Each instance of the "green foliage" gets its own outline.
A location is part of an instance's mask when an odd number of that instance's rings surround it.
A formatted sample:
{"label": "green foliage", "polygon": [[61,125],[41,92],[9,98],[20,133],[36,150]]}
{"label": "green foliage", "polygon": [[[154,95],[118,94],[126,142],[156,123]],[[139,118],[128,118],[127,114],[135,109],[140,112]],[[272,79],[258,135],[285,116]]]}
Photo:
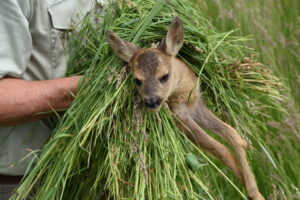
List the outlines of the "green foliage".
{"label": "green foliage", "polygon": [[[290,199],[299,198],[300,176],[299,165],[300,167],[300,146],[298,145],[300,140],[300,86],[299,82],[300,78],[300,25],[300,2],[297,0],[291,0],[287,1],[281,0],[275,2],[271,0],[259,1],[261,0],[247,1],[238,0],[236,1],[209,1],[199,0],[198,2],[205,17],[207,17],[219,30],[226,31],[239,28],[235,35],[252,35],[251,40],[246,42],[246,46],[251,46],[260,53],[259,60],[272,69],[281,79],[286,85],[284,93],[286,97],[284,103],[288,111],[288,115],[284,115],[280,112],[272,112],[269,120],[267,130],[262,136],[276,163],[277,168],[281,168],[282,174],[280,175],[272,170],[268,170],[268,176],[273,178],[269,181],[274,183],[271,188],[268,184],[261,184],[258,186],[268,191],[268,195],[270,199]],[[253,164],[254,168],[256,174],[265,174],[266,170],[261,170],[261,163],[266,167],[263,157]],[[291,193],[294,197],[287,197],[285,193]]]}
{"label": "green foliage", "polygon": [[197,3],[189,0],[170,0],[166,1],[140,0],[131,1],[127,0],[121,4],[113,3],[108,7],[102,24],[93,24],[88,17],[71,39],[70,75],[85,73],[85,79],[82,80],[79,91],[73,104],[60,119],[49,142],[42,151],[37,164],[23,181],[12,199],[21,200],[32,195],[30,199],[71,199],[90,200],[99,197],[113,199],[247,199],[239,189],[241,187],[230,171],[218,162],[212,161],[200,150],[195,147],[176,127],[174,118],[166,106],[159,113],[151,113],[144,109],[135,90],[132,78],[128,72],[128,67],[114,56],[106,41],[105,31],[111,29],[121,37],[142,47],[148,47],[159,42],[163,38],[172,19],[172,13],[176,14],[183,20],[185,28],[185,43],[179,55],[199,76],[203,95],[208,105],[215,113],[238,129],[241,134],[249,141],[252,151],[248,151],[250,159],[260,187],[264,195],[269,196],[273,185],[282,190],[288,200],[293,194],[290,185],[284,185],[279,181],[274,181],[274,175],[285,183],[291,179],[287,176],[281,162],[286,162],[277,158],[262,135],[270,132],[265,123],[272,118],[272,113],[284,113],[285,111],[280,102],[284,100],[280,92],[283,88],[280,82],[267,67],[255,60],[255,51],[242,45],[248,38],[233,36],[234,31],[220,33],[203,17]]}

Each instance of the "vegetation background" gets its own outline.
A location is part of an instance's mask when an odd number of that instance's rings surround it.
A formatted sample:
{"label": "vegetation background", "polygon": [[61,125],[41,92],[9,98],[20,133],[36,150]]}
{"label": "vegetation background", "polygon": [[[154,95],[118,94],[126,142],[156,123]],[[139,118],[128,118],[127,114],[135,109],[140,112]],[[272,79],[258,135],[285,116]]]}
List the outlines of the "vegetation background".
{"label": "vegetation background", "polygon": [[[283,116],[278,112],[273,113],[273,120],[269,121],[268,126],[269,134],[262,136],[272,154],[276,168],[281,170],[282,175],[279,179],[275,174],[272,175],[272,166],[269,166],[264,160],[265,155],[261,152],[260,158],[256,158],[251,162],[258,180],[259,188],[266,194],[270,194],[267,199],[300,199],[300,194],[299,190],[300,182],[300,116],[299,112],[300,104],[300,1],[298,0],[232,0],[198,0],[204,16],[221,32],[237,29],[236,35],[243,36],[252,35],[251,40],[246,43],[260,53],[259,60],[273,70],[276,75],[280,77],[285,84],[286,88],[285,92],[288,115]],[[261,179],[265,176],[264,172],[259,170],[262,166],[264,168],[270,168],[270,177],[272,177],[269,181],[273,182],[271,190]],[[220,193],[219,199],[230,199],[224,194]],[[259,156],[259,151],[254,153]]]}
{"label": "vegetation background", "polygon": [[[119,0],[117,15],[105,14],[103,27],[99,29],[88,20],[84,24],[71,43],[74,53],[69,74],[85,72],[86,78],[73,104],[62,117],[54,130],[52,138],[40,153],[39,161],[19,187],[13,199],[18,200],[27,199],[34,190],[32,199],[54,200],[59,199],[80,199],[84,200],[99,199],[99,195],[111,195],[112,199],[133,200],[184,199],[246,200],[245,196],[237,189],[244,190],[228,169],[215,160],[211,162],[201,151],[190,147],[190,144],[177,129],[173,117],[163,109],[158,115],[140,110],[133,91],[134,86],[130,75],[127,79],[126,71],[121,62],[112,55],[105,38],[104,30],[113,28],[121,37],[144,46],[148,41],[162,40],[173,11],[183,18],[186,30],[185,40],[205,51],[196,52],[187,45],[181,50],[181,56],[194,56],[189,61],[195,68],[196,74],[199,67],[208,64],[200,74],[203,96],[215,113],[233,124],[248,141],[249,145],[247,152],[260,190],[267,200],[300,200],[300,93],[300,47],[300,0],[192,0],[170,0],[166,1],[154,0]],[[248,64],[246,68],[239,67],[246,62],[245,56],[250,56],[246,46],[252,47],[259,55],[252,55],[262,63],[271,68],[284,84],[284,88],[266,68]],[[224,67],[228,62],[220,59],[225,55],[229,62],[244,59],[241,65],[237,65],[238,77],[223,75],[231,71]],[[199,29],[194,29],[192,19],[199,19]],[[244,81],[242,86],[236,79]],[[106,10],[113,13],[116,9]],[[282,104],[286,109],[281,109]]]}

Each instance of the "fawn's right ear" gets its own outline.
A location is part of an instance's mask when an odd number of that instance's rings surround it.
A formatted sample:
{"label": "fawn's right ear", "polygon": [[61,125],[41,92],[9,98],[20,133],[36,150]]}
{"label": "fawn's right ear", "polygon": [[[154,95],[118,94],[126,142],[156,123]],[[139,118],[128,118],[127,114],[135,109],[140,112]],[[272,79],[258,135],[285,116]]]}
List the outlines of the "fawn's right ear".
{"label": "fawn's right ear", "polygon": [[127,62],[129,62],[139,48],[133,44],[126,41],[122,39],[115,34],[110,30],[106,32],[106,34],[110,46],[118,57],[122,59]]}

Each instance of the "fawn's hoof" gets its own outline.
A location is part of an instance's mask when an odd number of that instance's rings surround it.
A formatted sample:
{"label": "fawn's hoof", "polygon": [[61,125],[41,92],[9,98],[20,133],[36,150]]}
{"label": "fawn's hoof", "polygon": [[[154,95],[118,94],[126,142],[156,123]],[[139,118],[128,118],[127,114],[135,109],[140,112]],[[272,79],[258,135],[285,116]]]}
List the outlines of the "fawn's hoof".
{"label": "fawn's hoof", "polygon": [[259,192],[258,194],[252,197],[247,198],[250,200],[265,200],[265,199]]}

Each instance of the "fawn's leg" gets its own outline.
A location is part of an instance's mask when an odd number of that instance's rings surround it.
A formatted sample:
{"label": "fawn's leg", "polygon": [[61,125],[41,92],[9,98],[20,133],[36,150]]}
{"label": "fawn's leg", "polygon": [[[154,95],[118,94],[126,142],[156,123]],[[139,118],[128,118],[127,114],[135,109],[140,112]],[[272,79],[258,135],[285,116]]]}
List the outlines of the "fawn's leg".
{"label": "fawn's leg", "polygon": [[211,130],[219,135],[227,141],[233,148],[236,153],[237,159],[240,166],[242,175],[243,183],[246,189],[248,195],[250,199],[257,200],[264,200],[264,197],[260,193],[258,189],[254,175],[252,173],[246,157],[246,153],[245,150],[247,146],[246,141],[242,139],[235,129],[221,120],[217,117],[216,117],[201,101],[196,110],[197,111],[193,113],[193,117],[197,123],[204,128]]}
{"label": "fawn's leg", "polygon": [[190,114],[187,107],[183,105],[182,105],[176,109],[172,109],[173,113],[178,117],[179,121],[178,123],[179,127],[187,136],[190,139],[197,145],[201,148],[203,149],[217,158],[231,169],[241,182],[242,178],[241,173],[234,156],[232,154],[227,147],[216,140],[210,136],[200,127],[197,124],[190,115]]}

